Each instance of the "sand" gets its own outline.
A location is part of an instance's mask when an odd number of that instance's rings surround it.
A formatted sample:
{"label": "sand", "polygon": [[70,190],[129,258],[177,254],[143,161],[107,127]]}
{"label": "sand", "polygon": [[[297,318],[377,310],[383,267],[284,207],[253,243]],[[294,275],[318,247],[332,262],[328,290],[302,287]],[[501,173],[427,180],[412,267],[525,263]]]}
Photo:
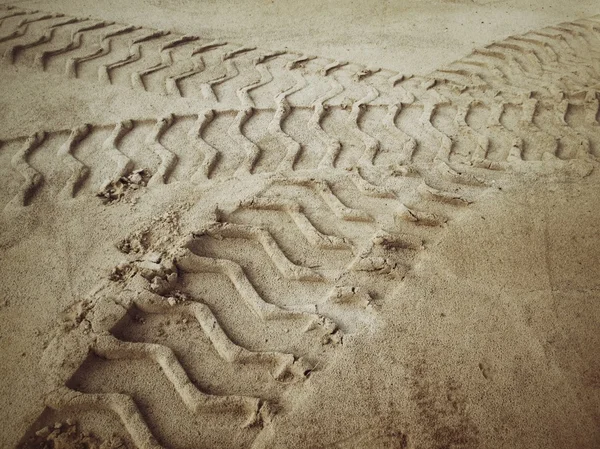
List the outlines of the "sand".
{"label": "sand", "polygon": [[598,114],[600,23],[596,2],[439,1],[360,4],[353,2],[309,2],[87,1],[1,1],[14,8],[0,10],[1,93],[0,200],[0,354],[0,447],[89,448],[595,448],[600,446],[599,334],[599,189],[600,125]]}

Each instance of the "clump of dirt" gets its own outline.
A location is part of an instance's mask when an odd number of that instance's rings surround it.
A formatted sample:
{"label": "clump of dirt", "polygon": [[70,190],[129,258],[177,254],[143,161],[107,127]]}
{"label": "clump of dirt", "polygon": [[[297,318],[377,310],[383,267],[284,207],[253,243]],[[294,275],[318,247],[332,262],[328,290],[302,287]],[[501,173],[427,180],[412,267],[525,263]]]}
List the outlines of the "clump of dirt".
{"label": "clump of dirt", "polygon": [[105,440],[100,438],[89,432],[81,431],[78,427],[77,423],[68,418],[65,422],[59,422],[51,426],[44,427],[36,431],[34,435],[25,444],[21,446],[21,449],[128,449],[129,447],[119,436],[113,436]]}
{"label": "clump of dirt", "polygon": [[139,169],[134,171],[127,176],[122,177],[115,181],[108,183],[104,189],[96,194],[98,197],[102,198],[104,204],[110,204],[128,199],[130,195],[129,193],[137,190],[142,187],[146,187],[151,175],[149,171],[145,169]]}
{"label": "clump of dirt", "polygon": [[125,283],[132,279],[138,274],[148,282],[148,288],[155,293],[163,295],[172,290],[178,279],[178,271],[173,261],[173,258],[158,252],[150,252],[137,259],[130,261],[123,261],[113,268],[109,276],[110,281]]}
{"label": "clump of dirt", "polygon": [[117,247],[122,253],[130,255],[137,255],[144,254],[148,252],[163,252],[172,246],[173,242],[181,238],[180,212],[176,210],[170,210],[161,215],[152,219],[149,225],[139,230],[132,232],[129,236],[118,243]]}
{"label": "clump of dirt", "polygon": [[133,232],[126,238],[118,243],[117,247],[121,252],[129,257],[116,265],[108,276],[111,281],[119,283],[128,283],[138,276],[144,279],[143,284],[151,291],[167,298],[170,305],[175,305],[190,299],[183,293],[178,291],[174,288],[178,280],[178,270],[174,262],[172,250],[178,247],[175,243],[181,239],[182,235],[180,223],[180,212],[176,210],[170,210],[152,219],[148,226]]}
{"label": "clump of dirt", "polygon": [[86,316],[91,309],[92,305],[90,301],[86,300],[80,300],[75,302],[69,306],[60,313],[60,318],[63,330],[68,330],[73,329],[79,326],[81,322],[85,320]]}
{"label": "clump of dirt", "polygon": [[[135,231],[117,244],[117,248],[124,254],[130,256],[130,260],[124,260],[114,267],[109,276],[110,280],[116,282],[124,282],[139,274],[150,283],[149,289],[154,292],[160,294],[170,291],[177,280],[178,274],[171,252],[175,242],[181,239],[180,220],[180,213],[174,209],[157,217],[153,218],[148,226],[142,229]],[[183,298],[174,298],[172,301],[179,302]]]}

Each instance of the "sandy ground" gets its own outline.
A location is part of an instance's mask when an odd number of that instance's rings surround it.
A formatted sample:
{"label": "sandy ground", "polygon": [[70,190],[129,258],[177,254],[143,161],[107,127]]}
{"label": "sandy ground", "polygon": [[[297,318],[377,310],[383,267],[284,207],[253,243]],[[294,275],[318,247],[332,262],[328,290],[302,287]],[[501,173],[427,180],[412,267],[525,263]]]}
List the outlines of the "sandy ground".
{"label": "sandy ground", "polygon": [[[133,395],[152,431],[166,448],[223,447],[452,448],[594,448],[600,446],[600,366],[598,360],[600,312],[599,168],[586,177],[524,176],[501,179],[432,238],[427,233],[424,250],[408,262],[411,270],[400,278],[365,277],[365,285],[373,285],[375,306],[354,322],[355,312],[334,311],[347,331],[342,344],[317,346],[318,335],[302,333],[302,325],[274,323],[272,329],[253,324],[227,301],[236,294],[229,284],[208,278],[182,284],[204,296],[219,291],[211,308],[231,338],[252,350],[286,351],[290,347],[323,365],[301,383],[283,387],[258,368],[222,366],[200,331],[176,318],[154,322],[148,313],[141,326],[132,312],[116,333],[124,340],[170,344],[196,384],[212,394],[258,396],[280,403],[282,410],[263,428],[241,429],[245,418],[240,413],[190,416],[174,389],[150,359],[105,361],[99,356],[90,357],[69,386],[92,393],[122,392]],[[167,210],[181,217],[181,235],[210,219],[210,204],[223,208],[258,192],[266,181],[258,178],[239,181],[233,178],[195,190],[182,182],[143,190],[134,200],[105,205],[97,198],[82,195],[60,203],[37,200],[28,207],[4,214],[0,223],[0,354],[0,421],[0,447],[15,447],[39,428],[72,419],[104,441],[115,432],[132,448],[136,443],[116,414],[76,408],[55,412],[44,408],[45,375],[38,367],[63,309],[84,298],[125,257],[115,245],[144,227],[167,239],[180,234],[164,224]],[[285,49],[421,75],[463,57],[475,47],[544,26],[600,13],[597,2],[464,1],[378,2],[205,1],[29,1],[1,3],[199,35],[273,49]],[[6,204],[20,179],[10,170],[14,142],[40,129],[67,130],[84,123],[112,125],[122,120],[198,113],[200,102],[98,84],[4,63],[0,65],[0,139],[9,143],[0,147]],[[249,274],[260,292],[287,292],[275,275],[255,275],[253,270],[270,261],[255,248],[232,245],[224,250],[249,260]],[[310,264],[311,253],[282,230],[284,221],[275,223],[272,233],[290,253],[296,245],[303,251],[294,262]],[[312,217],[320,229],[335,230],[321,211]],[[326,287],[302,289],[301,299],[327,294]],[[143,327],[155,326],[163,332],[158,337]],[[79,353],[67,344],[58,353]],[[373,228],[355,230],[357,240]],[[350,193],[343,200],[356,201]]]}
{"label": "sandy ground", "polygon": [[526,0],[499,1],[409,0],[369,3],[346,0],[324,1],[259,0],[239,2],[234,0],[197,2],[196,0],[164,1],[160,0],[123,2],[116,0],[98,1],[84,0],[75,2],[66,0],[13,2],[2,0],[4,3],[49,10],[80,16],[90,16],[123,22],[235,41],[242,39],[245,43],[275,50],[287,48],[300,52],[387,68],[406,73],[423,74],[462,57],[475,47],[519,33],[556,23],[584,17],[598,13],[596,1],[588,0],[567,3],[557,0],[530,1]]}

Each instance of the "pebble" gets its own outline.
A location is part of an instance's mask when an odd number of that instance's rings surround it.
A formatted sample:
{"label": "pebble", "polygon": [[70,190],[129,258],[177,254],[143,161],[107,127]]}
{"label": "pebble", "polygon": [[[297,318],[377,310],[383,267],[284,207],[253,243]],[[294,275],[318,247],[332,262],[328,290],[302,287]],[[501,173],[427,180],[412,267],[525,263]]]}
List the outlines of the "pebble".
{"label": "pebble", "polygon": [[42,438],[46,437],[50,434],[50,430],[48,426],[45,427],[35,432],[35,435]]}

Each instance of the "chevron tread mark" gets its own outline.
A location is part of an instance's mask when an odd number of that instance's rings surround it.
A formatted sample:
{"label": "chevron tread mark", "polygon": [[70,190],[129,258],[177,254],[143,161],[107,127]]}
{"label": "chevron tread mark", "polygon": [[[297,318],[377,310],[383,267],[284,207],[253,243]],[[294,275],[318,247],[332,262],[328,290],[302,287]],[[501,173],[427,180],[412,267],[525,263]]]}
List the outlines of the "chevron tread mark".
{"label": "chevron tread mark", "polygon": [[[48,382],[42,416],[66,416],[73,405],[94,414],[113,416],[127,441],[142,449],[184,445],[199,433],[208,446],[247,446],[270,425],[272,417],[294,406],[289,399],[311,373],[325,367],[348,333],[374,332],[382,323],[376,307],[412,269],[423,250],[443,237],[445,230],[500,177],[532,172],[584,176],[596,166],[599,148],[597,43],[600,31],[595,21],[583,20],[517,36],[487,46],[424,77],[284,51],[265,51],[236,43],[217,42],[194,36],[11,8],[0,19],[0,47],[6,63],[167,96],[176,106],[183,96],[193,98],[199,110],[182,116],[166,111],[161,117],[124,117],[116,123],[82,123],[70,129],[46,129],[2,142],[3,213],[30,211],[90,198],[101,191],[105,204],[125,197],[128,185],[140,195],[156,189],[182,189],[203,195],[183,217],[168,212],[118,244],[126,258],[95,291],[73,306],[42,360]],[[160,413],[162,401],[169,401],[178,412],[167,417]],[[128,376],[114,377],[115,366]]]}

